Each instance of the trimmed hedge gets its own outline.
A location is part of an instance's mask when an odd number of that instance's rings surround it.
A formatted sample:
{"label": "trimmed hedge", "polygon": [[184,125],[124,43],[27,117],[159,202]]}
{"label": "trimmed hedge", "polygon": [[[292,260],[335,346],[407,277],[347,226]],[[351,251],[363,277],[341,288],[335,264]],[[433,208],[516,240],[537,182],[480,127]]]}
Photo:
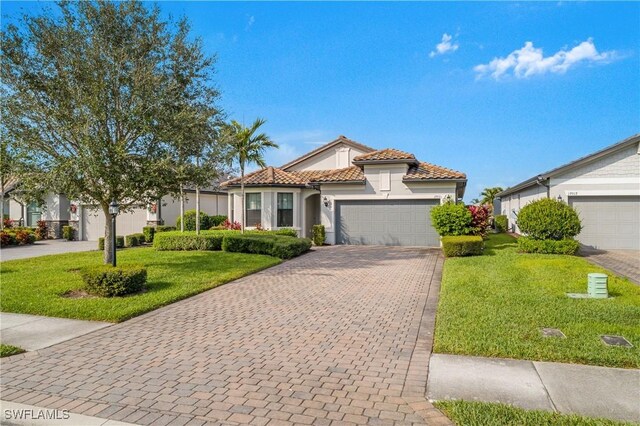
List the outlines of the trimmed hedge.
{"label": "trimmed hedge", "polygon": [[278,235],[268,234],[229,234],[224,236],[222,244],[222,250],[230,252],[234,252],[264,254],[274,256],[283,259],[289,259],[304,253],[310,249],[312,243],[310,239]]}
{"label": "trimmed hedge", "polygon": [[508,219],[506,215],[496,215],[494,219],[495,227],[498,232],[506,232],[508,228]]}
{"label": "trimmed hedge", "polygon": [[148,243],[153,243],[154,237],[154,235],[156,230],[154,226],[146,226],[144,227],[143,228],[143,233],[145,237],[145,241]]}
{"label": "trimmed hedge", "polygon": [[63,238],[69,241],[73,241],[75,236],[75,231],[73,227],[71,226],[63,226],[62,231]]}
{"label": "trimmed hedge", "polygon": [[162,232],[167,232],[173,231],[177,230],[175,226],[159,225],[155,227],[155,234]]}
{"label": "trimmed hedge", "polygon": [[568,238],[560,240],[538,240],[528,237],[520,237],[517,241],[519,251],[526,253],[553,254],[575,255],[578,251],[580,247],[579,242],[571,238]]}
{"label": "trimmed hedge", "polygon": [[154,241],[153,245],[156,250],[221,250],[223,237],[225,236],[225,232],[206,233],[202,233],[198,236],[193,233],[168,232],[170,233],[161,233],[156,235]]}
{"label": "trimmed hedge", "polygon": [[442,240],[443,251],[446,257],[454,257],[465,256],[482,255],[484,244],[481,236],[444,236]]}
{"label": "trimmed hedge", "polygon": [[313,225],[312,230],[313,237],[313,241],[314,245],[318,246],[322,246],[325,242],[326,238],[325,228],[324,225],[319,224],[317,225]]}
{"label": "trimmed hedge", "polygon": [[467,207],[461,203],[447,202],[443,204],[435,206],[431,209],[431,218],[432,224],[440,236],[458,236],[470,234],[473,230],[472,224],[473,216]]}
{"label": "trimmed hedge", "polygon": [[85,268],[81,273],[85,288],[88,293],[103,297],[108,297],[121,296],[142,291],[145,285],[147,277],[147,273],[146,269],[140,266],[121,266],[115,267],[107,265],[102,265],[93,267]]}
{"label": "trimmed hedge", "polygon": [[136,234],[132,234],[125,236],[125,246],[128,247],[133,247],[138,246],[145,243],[145,237],[143,233],[134,233]]}
{"label": "trimmed hedge", "polygon": [[280,229],[273,231],[257,231],[260,232],[265,232],[272,233],[276,235],[280,235],[294,237],[298,237],[297,231],[295,229],[289,228],[280,228]]}
{"label": "trimmed hedge", "polygon": [[[124,236],[116,236],[116,248],[123,248],[125,245],[125,240]],[[98,241],[98,249],[100,250],[104,250],[104,237],[100,237]]]}
{"label": "trimmed hedge", "polygon": [[[196,231],[196,209],[184,211],[184,231]],[[203,230],[208,229],[212,226],[210,222],[210,217],[204,212],[200,210],[200,229]],[[178,231],[181,226],[182,217],[178,216],[175,227]]]}
{"label": "trimmed hedge", "polygon": [[573,207],[562,201],[546,198],[529,203],[522,208],[518,214],[517,223],[522,233],[533,239],[540,240],[561,240],[574,237],[579,234],[582,228],[580,219]]}
{"label": "trimmed hedge", "polygon": [[227,220],[227,216],[225,215],[212,215],[214,216],[209,216],[210,227],[214,227],[219,226]]}

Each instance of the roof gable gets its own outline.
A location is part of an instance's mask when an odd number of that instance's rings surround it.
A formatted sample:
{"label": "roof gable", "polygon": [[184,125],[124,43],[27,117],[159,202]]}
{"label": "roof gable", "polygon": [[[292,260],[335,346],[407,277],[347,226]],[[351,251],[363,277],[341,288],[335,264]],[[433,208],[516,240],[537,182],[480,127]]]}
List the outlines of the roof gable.
{"label": "roof gable", "polygon": [[413,154],[395,149],[389,148],[375,151],[354,157],[353,164],[389,163],[392,162],[410,163],[417,163],[415,156]]}
{"label": "roof gable", "polygon": [[332,141],[315,149],[304,155],[295,159],[279,168],[285,171],[296,165],[312,158],[324,152],[341,144],[344,144],[360,151],[366,152],[366,153],[374,151],[374,149],[368,146],[359,143],[350,139],[343,135],[340,135],[339,137]]}

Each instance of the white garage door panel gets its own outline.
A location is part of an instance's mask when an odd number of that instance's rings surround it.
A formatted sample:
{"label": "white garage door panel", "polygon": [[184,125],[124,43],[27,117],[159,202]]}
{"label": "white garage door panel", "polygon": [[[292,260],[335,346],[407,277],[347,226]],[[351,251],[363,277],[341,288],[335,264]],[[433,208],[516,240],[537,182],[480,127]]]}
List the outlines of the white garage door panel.
{"label": "white garage door panel", "polygon": [[582,221],[583,229],[577,238],[584,245],[600,249],[640,249],[640,197],[634,196],[613,196],[609,197],[570,197],[570,203],[577,211]]}
{"label": "white garage door panel", "polygon": [[[117,216],[116,229],[116,234],[124,236],[130,234],[142,232],[142,228],[146,226],[147,212],[145,208],[137,208],[130,212],[122,213]],[[83,210],[83,240],[93,241],[97,241],[99,237],[104,237],[105,219],[103,212],[99,210],[91,210],[85,207]]]}
{"label": "white garage door panel", "polygon": [[336,209],[337,243],[342,244],[424,246],[439,246],[439,238],[430,222],[430,208],[440,203],[438,200],[355,200],[353,201],[337,201]]}

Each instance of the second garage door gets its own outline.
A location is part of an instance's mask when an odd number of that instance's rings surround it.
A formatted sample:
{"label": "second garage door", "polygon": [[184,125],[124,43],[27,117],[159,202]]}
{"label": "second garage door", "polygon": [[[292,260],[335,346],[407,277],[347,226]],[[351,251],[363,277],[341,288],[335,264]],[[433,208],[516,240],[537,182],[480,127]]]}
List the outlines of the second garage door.
{"label": "second garage door", "polygon": [[583,228],[577,239],[584,245],[599,249],[640,249],[640,197],[634,196],[613,196],[609,197],[570,197],[570,203],[577,211],[582,221]]}
{"label": "second garage door", "polygon": [[[146,226],[147,214],[145,207],[140,207],[128,212],[117,215],[116,228],[116,234],[123,236],[142,232],[143,227]],[[104,236],[105,226],[105,220],[104,213],[100,210],[96,210],[85,207],[82,213],[82,231],[83,233],[82,240],[95,241]]]}
{"label": "second garage door", "polygon": [[430,217],[430,209],[439,204],[439,200],[350,200],[350,201],[336,201],[336,240],[338,244],[383,245],[406,246],[439,246],[439,237],[431,224]]}

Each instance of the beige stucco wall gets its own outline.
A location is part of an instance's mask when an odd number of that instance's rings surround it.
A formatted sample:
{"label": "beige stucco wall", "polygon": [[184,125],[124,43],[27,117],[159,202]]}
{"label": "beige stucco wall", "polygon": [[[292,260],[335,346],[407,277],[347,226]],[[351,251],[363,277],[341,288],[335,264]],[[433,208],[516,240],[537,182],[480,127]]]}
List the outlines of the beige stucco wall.
{"label": "beige stucco wall", "polygon": [[350,167],[354,157],[365,153],[365,152],[343,143],[341,143],[322,152],[317,154],[310,158],[286,169],[288,171],[321,170],[325,170]]}
{"label": "beige stucco wall", "polygon": [[[565,202],[569,202],[572,196],[601,196],[640,195],[640,164],[639,145],[635,144],[624,149],[565,172],[550,179],[550,198],[556,198],[561,197]],[[534,185],[512,194],[501,199],[501,213],[508,216],[510,228],[516,232],[520,232],[515,222],[517,212],[529,202],[547,196],[546,187],[538,185]]]}

